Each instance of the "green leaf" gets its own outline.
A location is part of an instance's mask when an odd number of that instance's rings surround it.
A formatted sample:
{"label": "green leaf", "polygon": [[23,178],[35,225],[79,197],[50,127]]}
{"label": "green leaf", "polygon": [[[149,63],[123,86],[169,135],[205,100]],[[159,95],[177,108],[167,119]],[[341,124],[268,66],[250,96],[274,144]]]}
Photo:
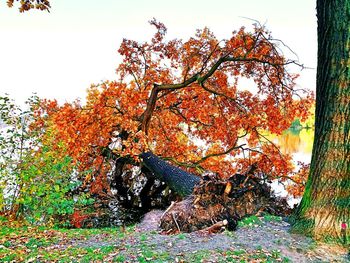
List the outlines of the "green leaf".
{"label": "green leaf", "polygon": [[55,185],[54,188],[56,192],[59,192],[60,188],[60,186],[59,185]]}

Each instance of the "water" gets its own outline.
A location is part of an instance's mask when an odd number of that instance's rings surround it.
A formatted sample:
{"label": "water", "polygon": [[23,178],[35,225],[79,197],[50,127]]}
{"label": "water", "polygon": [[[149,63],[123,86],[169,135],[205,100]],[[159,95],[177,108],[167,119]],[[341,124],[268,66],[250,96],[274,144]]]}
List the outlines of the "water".
{"label": "water", "polygon": [[310,163],[314,136],[314,129],[309,129],[303,128],[301,129],[289,129],[284,132],[281,136],[274,138],[275,143],[280,146],[282,153],[287,154],[291,154],[295,162],[301,161],[305,163]]}
{"label": "water", "polygon": [[[282,135],[278,136],[271,136],[272,141],[279,146],[282,153],[291,155],[295,164],[295,170],[298,171],[298,162],[302,162],[306,164],[310,163],[313,143],[314,137],[314,130],[309,128],[307,129],[305,128],[293,129],[292,128],[285,131]],[[300,198],[294,198],[288,195],[283,186],[276,181],[271,185],[277,195],[288,196],[288,202],[291,207],[296,204],[300,202]]]}

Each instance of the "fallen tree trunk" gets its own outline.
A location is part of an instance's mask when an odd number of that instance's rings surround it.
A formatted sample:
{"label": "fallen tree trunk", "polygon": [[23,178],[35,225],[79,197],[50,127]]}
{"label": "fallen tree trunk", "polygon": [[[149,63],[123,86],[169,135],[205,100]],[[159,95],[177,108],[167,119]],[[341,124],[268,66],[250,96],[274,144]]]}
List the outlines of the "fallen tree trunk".
{"label": "fallen tree trunk", "polygon": [[194,188],[200,181],[200,177],[193,174],[187,172],[161,159],[152,153],[151,152],[147,152],[140,155],[143,160],[143,164],[151,171],[154,173],[155,177],[164,182],[174,191],[178,194],[185,197],[191,194]]}
{"label": "fallen tree trunk", "polygon": [[[214,176],[210,177],[206,176],[201,180],[199,176],[187,172],[163,160],[150,152],[141,153],[143,167],[136,172],[134,168],[140,167],[128,162],[128,158],[116,158],[114,168],[110,176],[110,181],[114,196],[108,203],[108,207],[112,207],[113,212],[106,217],[113,219],[110,225],[121,224],[137,220],[144,214],[153,209],[164,209],[169,206],[171,201],[177,201],[168,208],[160,220],[160,225],[165,233],[188,232],[206,229],[211,233],[220,230],[222,221],[226,223],[224,227],[232,230],[236,228],[238,221],[247,216],[265,211],[275,215],[286,215],[291,211],[285,200],[275,197],[270,187],[254,175],[255,166],[246,174],[237,174],[224,181]],[[171,194],[168,188],[172,189]],[[181,201],[181,197],[186,198]]]}
{"label": "fallen tree trunk", "polygon": [[[153,170],[144,165],[142,167],[130,157],[122,157],[115,155],[111,150],[107,149],[104,152],[105,157],[110,161],[111,171],[107,174],[107,178],[110,188],[108,191],[102,191],[93,195],[95,200],[93,213],[89,212],[81,224],[84,227],[108,227],[118,225],[131,224],[137,222],[142,218],[144,214],[152,210],[165,210],[174,201],[183,199],[177,192],[177,188],[173,186],[173,191],[171,191],[168,185],[171,180],[166,180],[173,175],[180,176],[180,171],[176,173],[173,165],[164,161],[152,154],[144,153],[143,155],[147,163]],[[179,192],[183,193],[190,193],[188,190]],[[190,187],[192,193],[193,186]],[[194,175],[190,175],[192,179]]]}

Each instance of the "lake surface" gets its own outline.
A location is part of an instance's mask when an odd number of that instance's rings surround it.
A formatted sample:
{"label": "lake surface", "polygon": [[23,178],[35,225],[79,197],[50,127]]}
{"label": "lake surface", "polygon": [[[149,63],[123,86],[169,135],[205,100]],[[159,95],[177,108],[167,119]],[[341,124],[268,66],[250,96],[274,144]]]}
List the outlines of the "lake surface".
{"label": "lake surface", "polygon": [[295,162],[300,161],[307,163],[311,162],[311,157],[314,135],[314,129],[309,129],[303,128],[301,129],[289,129],[285,131],[282,135],[275,138],[272,140],[278,145],[279,145],[282,152],[283,153],[292,155]]}
{"label": "lake surface", "polygon": [[[307,164],[310,163],[313,143],[314,137],[314,129],[306,128],[300,129],[289,129],[283,132],[283,134],[279,136],[272,136],[270,137],[273,142],[280,147],[281,152],[287,154],[291,154],[296,165],[297,165],[298,161],[303,162]],[[283,185],[273,182],[272,187],[277,194],[282,196],[286,196],[288,195],[283,186]],[[288,203],[292,206],[300,202],[300,198],[296,198],[288,197]]]}

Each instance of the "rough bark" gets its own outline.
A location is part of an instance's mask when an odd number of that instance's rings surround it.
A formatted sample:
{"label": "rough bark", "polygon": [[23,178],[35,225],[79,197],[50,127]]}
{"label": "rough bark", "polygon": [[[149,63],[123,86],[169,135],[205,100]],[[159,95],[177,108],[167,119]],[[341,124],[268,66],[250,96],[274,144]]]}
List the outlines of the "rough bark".
{"label": "rough bark", "polygon": [[[169,207],[161,220],[161,227],[168,233],[179,231],[190,232],[205,229],[209,231],[220,230],[217,226],[226,221],[225,227],[234,230],[238,221],[244,217],[264,211],[276,215],[286,215],[290,213],[290,209],[285,199],[276,198],[268,185],[259,176],[254,174],[256,167],[252,166],[246,174],[236,174],[224,182],[214,175],[201,178],[185,171],[163,160],[152,153],[141,153],[143,168],[135,173],[135,163],[130,164],[130,158],[113,158],[114,166],[113,171],[109,176],[114,197],[106,203],[101,202],[98,212],[84,221],[84,226],[96,227],[135,222],[145,213],[153,209],[164,209],[169,206],[171,201],[177,201],[174,205]],[[169,187],[174,191],[165,191]],[[179,195],[185,198],[182,202]],[[112,213],[108,212],[112,208]]]}
{"label": "rough bark", "polygon": [[166,162],[150,152],[140,154],[143,160],[143,163],[147,168],[153,172],[156,177],[167,184],[174,191],[182,196],[187,196],[191,194],[196,184],[198,184],[200,180],[200,177],[196,176]]}
{"label": "rough bark", "polygon": [[350,137],[349,133],[350,125],[350,33],[350,0],[317,0],[318,33],[318,54],[316,100],[315,135],[309,176],[304,195],[296,215],[297,220],[294,225],[294,229],[308,232],[317,238],[323,239],[334,238],[342,242],[349,240],[350,206]]}
{"label": "rough bark", "polygon": [[[174,191],[169,191],[169,186],[165,183],[160,182],[164,178],[155,176],[156,174],[145,166],[139,169],[139,165],[130,158],[126,157],[117,157],[107,149],[104,153],[110,161],[112,167],[111,171],[108,175],[108,180],[110,184],[111,190],[108,195],[103,196],[99,196],[96,200],[94,205],[95,211],[87,216],[82,223],[82,227],[105,227],[133,223],[137,222],[143,215],[151,210],[165,209],[170,205],[172,201],[177,201],[182,198]],[[162,170],[171,172],[173,167],[170,163],[163,163]],[[160,158],[154,157],[155,161]],[[164,175],[167,178],[171,175]],[[153,166],[158,167],[154,164]]]}

